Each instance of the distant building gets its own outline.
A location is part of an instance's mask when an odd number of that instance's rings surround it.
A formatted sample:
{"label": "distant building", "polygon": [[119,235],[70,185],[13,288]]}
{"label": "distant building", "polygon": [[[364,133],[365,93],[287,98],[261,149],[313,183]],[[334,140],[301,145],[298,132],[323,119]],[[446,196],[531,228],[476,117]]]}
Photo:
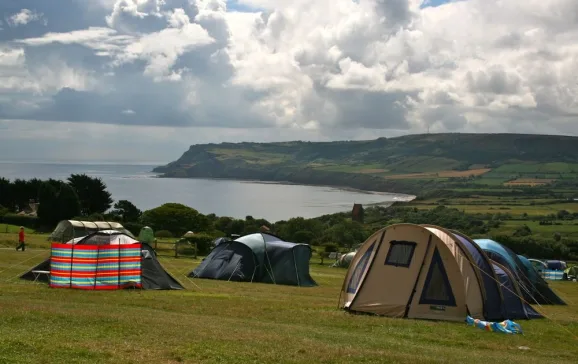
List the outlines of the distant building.
{"label": "distant building", "polygon": [[356,204],[354,203],[352,211],[352,220],[355,221],[362,223],[363,223],[364,219],[364,210],[362,204]]}

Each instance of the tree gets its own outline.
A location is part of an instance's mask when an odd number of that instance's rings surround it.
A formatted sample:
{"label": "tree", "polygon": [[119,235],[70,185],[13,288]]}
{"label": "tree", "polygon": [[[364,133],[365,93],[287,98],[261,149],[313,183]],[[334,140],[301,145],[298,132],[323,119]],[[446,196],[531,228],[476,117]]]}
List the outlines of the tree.
{"label": "tree", "polygon": [[65,183],[61,183],[59,192],[55,200],[55,207],[57,210],[57,222],[61,220],[67,220],[71,219],[76,216],[80,215],[80,202],[78,196],[74,190],[71,186]]}
{"label": "tree", "polygon": [[331,241],[338,243],[340,246],[345,247],[351,250],[355,245],[363,243],[367,238],[368,233],[364,230],[363,225],[356,221],[347,220],[343,220],[342,223],[336,225],[330,228],[327,232],[327,237],[331,239]]}
{"label": "tree", "polygon": [[196,232],[209,230],[208,219],[196,210],[185,205],[177,203],[167,203],[155,208],[144,212],[141,217],[141,223],[150,226],[154,231],[165,230],[172,232],[176,236],[180,236],[190,230]]}
{"label": "tree", "polygon": [[113,215],[120,217],[123,222],[137,222],[142,215],[142,211],[136,207],[133,203],[127,200],[121,200],[114,204],[114,209],[112,212]]}
{"label": "tree", "polygon": [[48,225],[53,225],[59,221],[59,216],[56,206],[56,199],[58,192],[56,188],[51,184],[46,182],[39,186],[38,194],[38,198],[39,206],[37,211],[37,215],[41,223]]}
{"label": "tree", "polygon": [[107,190],[106,186],[100,178],[92,177],[85,174],[73,174],[67,179],[68,183],[76,192],[80,201],[81,209],[81,214],[85,216],[95,213],[103,214],[110,208],[113,202],[111,195]]}
{"label": "tree", "polygon": [[14,205],[11,191],[12,185],[12,184],[9,180],[4,178],[0,178],[0,206],[2,206],[12,211],[14,210]]}
{"label": "tree", "polygon": [[520,237],[524,236],[528,236],[532,235],[532,231],[531,230],[528,226],[524,224],[516,229],[513,234],[513,236]]}
{"label": "tree", "polygon": [[296,217],[275,225],[275,228],[281,237],[287,241],[304,242],[309,244],[312,240],[321,236],[324,226],[320,221],[313,219],[305,219],[302,217]]}
{"label": "tree", "polygon": [[42,224],[51,225],[55,225],[61,220],[66,220],[74,218],[80,214],[80,203],[77,195],[73,188],[67,184],[60,181],[57,189],[53,181],[45,181],[38,187],[38,196],[39,206],[37,214]]}

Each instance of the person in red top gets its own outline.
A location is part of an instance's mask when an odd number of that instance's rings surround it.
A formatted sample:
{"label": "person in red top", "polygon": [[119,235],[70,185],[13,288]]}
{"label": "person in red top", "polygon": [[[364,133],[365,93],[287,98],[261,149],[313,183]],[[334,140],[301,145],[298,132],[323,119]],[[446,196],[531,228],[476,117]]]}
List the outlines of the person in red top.
{"label": "person in red top", "polygon": [[21,226],[20,228],[19,235],[19,244],[16,248],[17,252],[21,247],[22,251],[25,251],[25,236],[24,227]]}

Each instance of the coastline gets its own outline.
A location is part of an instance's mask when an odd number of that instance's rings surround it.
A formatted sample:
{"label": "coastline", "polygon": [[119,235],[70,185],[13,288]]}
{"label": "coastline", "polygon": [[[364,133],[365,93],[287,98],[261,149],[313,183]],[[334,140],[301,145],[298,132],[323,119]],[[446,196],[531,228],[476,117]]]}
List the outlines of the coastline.
{"label": "coastline", "polygon": [[224,177],[185,177],[165,176],[164,173],[154,172],[150,172],[158,174],[155,176],[151,176],[151,178],[182,179],[187,179],[210,180],[217,181],[219,180],[246,183],[279,185],[305,186],[312,187],[321,187],[350,192],[372,195],[376,195],[385,197],[390,195],[393,199],[369,204],[369,206],[377,206],[390,203],[391,204],[398,202],[410,202],[417,198],[417,196],[409,194],[392,192],[386,192],[366,190],[361,189],[348,186],[327,185],[307,183],[299,183],[288,181],[275,181],[252,179],[240,179]]}

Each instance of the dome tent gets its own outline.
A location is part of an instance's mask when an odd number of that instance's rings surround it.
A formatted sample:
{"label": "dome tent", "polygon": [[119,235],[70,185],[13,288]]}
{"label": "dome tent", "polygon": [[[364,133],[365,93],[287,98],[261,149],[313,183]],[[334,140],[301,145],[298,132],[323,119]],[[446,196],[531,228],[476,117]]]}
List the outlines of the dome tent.
{"label": "dome tent", "polygon": [[332,266],[333,267],[348,268],[351,263],[357,252],[358,251],[352,251],[354,252],[349,252],[341,255],[339,258]]}
{"label": "dome tent", "polygon": [[339,300],[339,306],[349,312],[361,312],[391,317],[399,317],[455,321],[464,321],[468,312],[466,304],[466,294],[460,269],[450,250],[442,240],[424,227],[413,224],[402,223],[388,226],[376,232],[365,241],[352,261],[344,280]]}
{"label": "dome tent", "polygon": [[520,287],[526,301],[533,303],[555,305],[567,305],[556,293],[551,290],[548,284],[538,273],[533,267],[531,263],[524,258],[524,261],[510,249],[496,241],[489,239],[474,239],[475,243],[479,245],[486,253],[490,258],[508,269],[513,275]]}
{"label": "dome tent", "polygon": [[309,273],[309,263],[312,251],[308,244],[297,244],[283,241],[279,237],[266,233],[256,233],[243,236],[231,241],[223,241],[216,245],[199,266],[189,273],[188,277],[236,281],[271,283],[307,287],[318,285],[311,277]]}
{"label": "dome tent", "polygon": [[[366,240],[353,260],[344,279],[340,297],[340,307],[351,312],[361,312],[393,317],[398,317],[456,321],[463,321],[467,314],[488,320],[521,319],[530,319],[542,317],[521,299],[518,283],[508,275],[509,271],[497,270],[496,266],[471,239],[460,233],[432,225],[396,224],[379,230]],[[503,285],[511,287],[515,294],[506,294]]]}
{"label": "dome tent", "polygon": [[[51,287],[65,287],[87,289],[119,289],[132,286],[127,281],[134,282],[143,289],[184,289],[184,287],[162,267],[152,247],[145,243],[140,242],[125,234],[112,230],[105,230],[90,234],[80,239],[73,239],[63,244],[52,243],[51,257],[23,274],[20,279],[33,280],[49,283]],[[47,271],[51,273],[49,278],[45,276],[35,277],[34,271]]]}
{"label": "dome tent", "polygon": [[148,226],[144,226],[140,231],[139,233],[138,240],[142,242],[146,243],[150,245],[154,243],[155,238],[153,229]]}

